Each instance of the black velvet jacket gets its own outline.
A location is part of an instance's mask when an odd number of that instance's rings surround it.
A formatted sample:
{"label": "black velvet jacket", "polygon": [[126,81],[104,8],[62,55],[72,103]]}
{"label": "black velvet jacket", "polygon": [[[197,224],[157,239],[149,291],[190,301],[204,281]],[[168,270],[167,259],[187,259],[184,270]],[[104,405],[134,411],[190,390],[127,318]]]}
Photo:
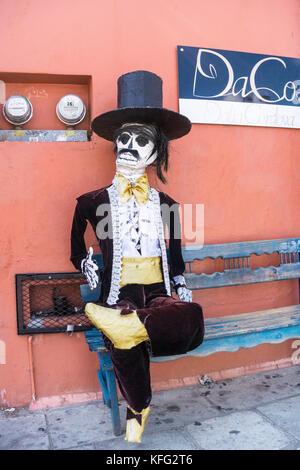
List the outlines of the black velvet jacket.
{"label": "black velvet jacket", "polygon": [[[112,274],[113,252],[113,237],[108,237],[99,236],[99,225],[97,230],[97,224],[106,217],[112,228],[112,223],[110,209],[110,200],[108,190],[109,186],[82,195],[77,198],[77,204],[75,210],[71,234],[71,261],[77,270],[81,270],[81,260],[86,257],[87,251],[84,236],[88,221],[91,225],[97,238],[103,258],[104,269],[100,273],[102,284],[100,301],[105,302],[109,294]],[[163,217],[163,224],[164,230],[168,224],[169,242],[169,274],[171,279],[175,276],[182,274],[185,269],[181,251],[180,221],[177,203],[165,193],[159,192],[160,207],[165,204],[173,209],[170,213],[170,217]],[[96,215],[97,208],[105,203],[108,210],[104,214]],[[104,227],[105,231],[109,227]]]}

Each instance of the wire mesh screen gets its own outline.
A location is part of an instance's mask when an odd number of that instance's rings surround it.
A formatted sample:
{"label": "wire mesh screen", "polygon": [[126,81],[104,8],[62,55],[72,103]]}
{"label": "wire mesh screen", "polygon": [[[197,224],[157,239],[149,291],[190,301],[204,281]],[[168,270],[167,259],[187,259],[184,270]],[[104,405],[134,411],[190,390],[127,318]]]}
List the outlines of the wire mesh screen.
{"label": "wire mesh screen", "polygon": [[83,331],[92,328],[92,325],[84,313],[85,304],[81,297],[80,285],[86,284],[86,280],[81,273],[49,273],[45,274],[16,274],[17,311],[18,334],[27,334],[59,332]]}

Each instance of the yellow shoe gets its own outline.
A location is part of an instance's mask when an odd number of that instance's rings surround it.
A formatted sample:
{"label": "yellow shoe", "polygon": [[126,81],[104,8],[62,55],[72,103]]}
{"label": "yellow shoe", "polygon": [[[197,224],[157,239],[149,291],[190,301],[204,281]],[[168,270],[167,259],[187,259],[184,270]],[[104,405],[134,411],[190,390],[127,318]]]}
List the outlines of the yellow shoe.
{"label": "yellow shoe", "polygon": [[120,315],[121,310],[117,309],[103,307],[92,303],[87,303],[85,309],[86,314],[92,323],[110,339],[116,348],[121,349],[129,349],[149,339],[147,332],[143,324],[139,319],[135,311],[127,315]]}
{"label": "yellow shoe", "polygon": [[129,416],[136,415],[138,419],[134,418],[127,419],[126,432],[125,440],[129,442],[135,442],[140,443],[141,441],[142,435],[144,431],[147,419],[150,412],[150,406],[146,407],[148,408],[143,409],[141,413],[138,413],[132,409],[133,408],[128,407],[129,412]]}

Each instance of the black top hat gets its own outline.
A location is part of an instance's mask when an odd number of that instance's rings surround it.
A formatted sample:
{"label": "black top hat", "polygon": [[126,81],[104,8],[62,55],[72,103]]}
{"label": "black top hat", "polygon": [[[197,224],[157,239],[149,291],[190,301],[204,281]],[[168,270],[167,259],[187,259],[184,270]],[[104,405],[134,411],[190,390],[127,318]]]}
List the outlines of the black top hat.
{"label": "black top hat", "polygon": [[174,111],[169,110],[162,107],[162,79],[155,74],[147,71],[134,71],[120,76],[118,80],[118,109],[101,114],[92,120],[91,126],[93,131],[98,135],[112,142],[116,130],[126,123],[139,123],[152,124],[158,126],[164,133],[169,140],[180,138],[189,132],[191,128],[191,124],[188,118]]}

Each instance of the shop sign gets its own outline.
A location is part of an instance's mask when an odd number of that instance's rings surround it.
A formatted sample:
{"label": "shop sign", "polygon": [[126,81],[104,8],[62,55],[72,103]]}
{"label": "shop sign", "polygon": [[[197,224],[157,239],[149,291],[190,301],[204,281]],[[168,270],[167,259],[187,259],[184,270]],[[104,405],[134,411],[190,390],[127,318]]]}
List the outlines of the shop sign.
{"label": "shop sign", "polygon": [[182,46],[178,46],[177,50],[178,58],[179,92],[179,111],[190,119],[192,123],[225,124],[235,125],[300,128],[300,59],[285,57],[205,48]]}

